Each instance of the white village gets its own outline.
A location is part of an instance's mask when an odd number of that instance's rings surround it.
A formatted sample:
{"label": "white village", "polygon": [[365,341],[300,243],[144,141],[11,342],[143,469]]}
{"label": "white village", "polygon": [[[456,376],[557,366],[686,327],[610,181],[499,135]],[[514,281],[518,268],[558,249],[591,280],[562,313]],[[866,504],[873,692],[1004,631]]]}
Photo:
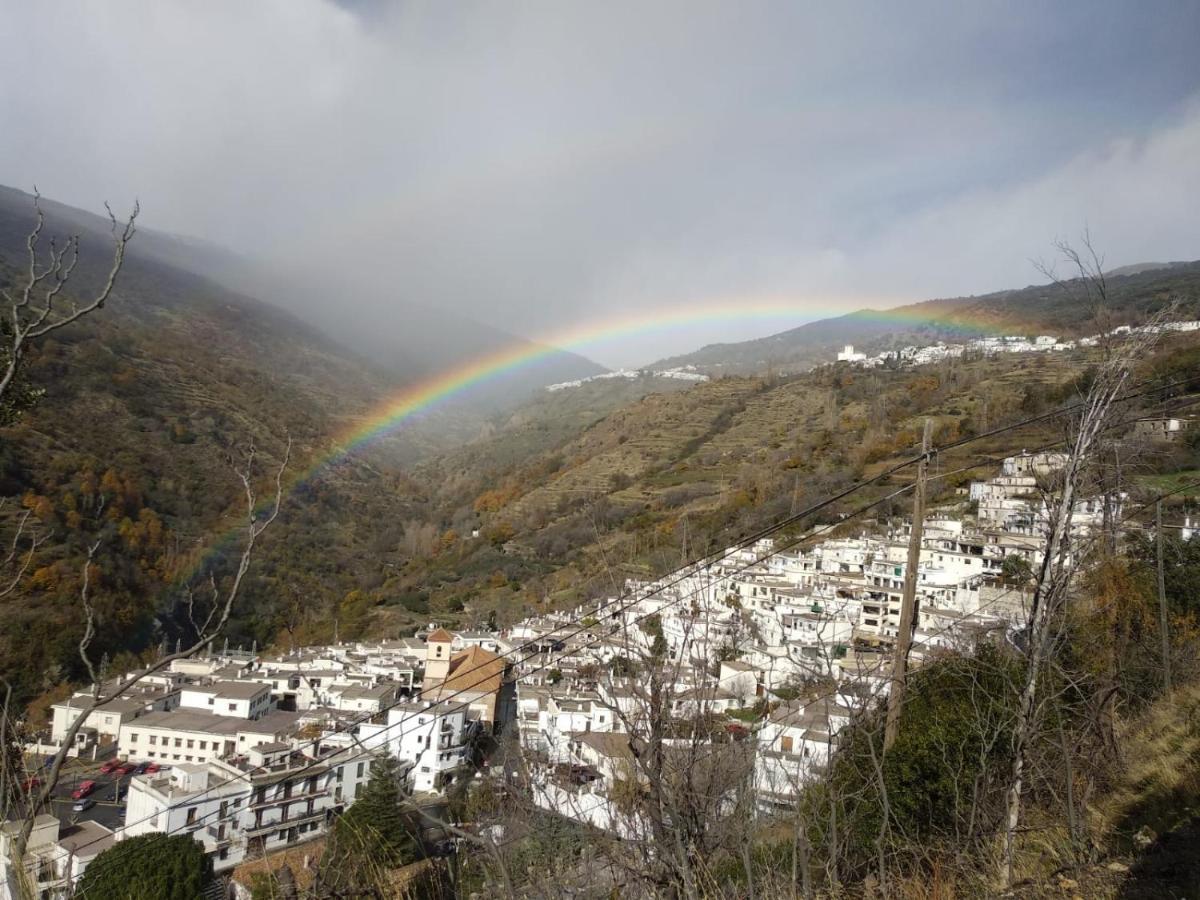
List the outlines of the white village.
{"label": "white village", "polygon": [[[887,693],[913,544],[911,519],[858,519],[800,534],[793,548],[771,538],[740,546],[655,581],[629,581],[621,594],[571,610],[546,613],[494,633],[427,627],[412,637],[305,647],[280,655],[222,646],[151,673],[119,699],[89,713],[67,754],[115,775],[124,817],[107,825],[83,815],[67,822],[47,812],[37,818],[28,849],[41,896],[65,896],[97,854],[123,839],[154,832],[190,835],[202,844],[218,872],[322,836],[365,789],[373,760],[384,754],[399,762],[413,803],[435,807],[455,785],[492,777],[509,781],[546,812],[631,838],[645,826],[619,800],[640,775],[630,763],[646,719],[645,662],[654,659],[670,674],[667,695],[658,699],[670,719],[708,721],[714,749],[733,743],[751,752],[753,801],[764,813],[794,803],[805,782],[821,772],[848,721]],[[961,489],[953,504],[923,518],[913,587],[916,613],[909,657],[912,667],[943,650],[985,639],[1014,640],[1024,625],[1029,603],[1029,575],[1038,565],[1050,514],[1040,488],[1064,459],[1058,453],[1024,453],[1005,459],[994,476]],[[90,688],[54,705],[50,726],[28,750],[55,754],[95,692]],[[1120,517],[1121,496],[1078,499],[1071,525],[1076,546],[1094,536],[1107,517]],[[1189,421],[1139,422],[1137,427],[1156,440],[1175,440]],[[518,749],[521,765],[489,759],[489,750],[506,743]],[[0,866],[7,868],[13,828],[0,832]],[[10,891],[15,874],[0,867],[0,887]]]}

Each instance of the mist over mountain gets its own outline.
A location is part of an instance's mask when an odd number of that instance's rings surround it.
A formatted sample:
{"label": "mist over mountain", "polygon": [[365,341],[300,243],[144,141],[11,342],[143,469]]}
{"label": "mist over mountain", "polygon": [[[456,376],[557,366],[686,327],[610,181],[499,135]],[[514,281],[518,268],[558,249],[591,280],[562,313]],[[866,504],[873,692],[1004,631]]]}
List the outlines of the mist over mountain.
{"label": "mist over mountain", "polygon": [[454,310],[438,308],[410,298],[404,283],[383,287],[360,279],[348,284],[320,275],[305,277],[226,252],[218,256],[202,260],[211,276],[240,290],[296,312],[336,340],[401,379],[417,381],[450,373],[472,363],[501,353],[524,361],[511,369],[497,373],[450,400],[452,406],[477,413],[516,405],[547,385],[603,373],[608,369],[578,354],[544,346],[477,321]]}
{"label": "mist over mountain", "polygon": [[[396,391],[501,352],[529,361],[497,374],[449,401],[460,416],[476,417],[516,405],[546,385],[602,373],[607,369],[577,354],[542,347],[459,314],[405,299],[403,286],[397,286],[395,297],[375,297],[369,305],[345,294],[349,289],[333,280],[323,284],[282,271],[208,241],[140,227],[128,256],[134,267],[168,269],[188,280],[203,279],[237,295],[236,303],[273,307],[282,315],[293,316],[343,356],[367,361],[394,382]],[[46,235],[82,234],[91,252],[81,260],[82,275],[104,258],[100,250],[110,243],[108,219],[43,197],[41,202],[47,218]],[[0,186],[0,214],[7,253],[20,254],[33,217],[33,196],[14,188]]]}

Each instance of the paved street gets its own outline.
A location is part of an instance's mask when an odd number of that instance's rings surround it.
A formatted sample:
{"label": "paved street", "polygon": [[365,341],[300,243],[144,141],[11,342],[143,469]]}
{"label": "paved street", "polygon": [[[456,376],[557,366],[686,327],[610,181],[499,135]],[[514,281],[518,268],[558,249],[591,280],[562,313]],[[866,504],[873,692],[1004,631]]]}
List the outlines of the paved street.
{"label": "paved street", "polygon": [[[94,821],[114,830],[124,822],[124,795],[127,790],[130,776],[125,776],[119,779],[100,773],[99,769],[105,760],[93,761],[68,760],[61,774],[60,782],[51,801],[53,813],[63,822]],[[88,796],[95,801],[94,807],[77,814],[72,808],[76,801],[70,795],[85,779],[96,782],[97,788]],[[118,790],[121,796],[118,802]]]}

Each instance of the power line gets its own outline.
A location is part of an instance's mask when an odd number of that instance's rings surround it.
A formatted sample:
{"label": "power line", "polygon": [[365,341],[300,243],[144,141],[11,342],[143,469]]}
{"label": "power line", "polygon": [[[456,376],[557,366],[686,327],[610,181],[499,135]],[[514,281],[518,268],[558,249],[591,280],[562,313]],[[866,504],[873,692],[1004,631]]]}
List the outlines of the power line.
{"label": "power line", "polygon": [[[826,508],[841,499],[880,481],[908,466],[918,463],[927,458],[927,454],[922,454],[899,463],[869,479],[860,482],[773,525],[764,528],[720,552],[724,554],[731,550],[743,549],[747,546],[775,533],[814,513]],[[1012,431],[1024,426],[1068,414],[1082,407],[1084,403],[1076,403],[1051,412],[1038,415],[976,435],[964,438],[931,452],[935,454],[966,445],[985,438]],[[644,600],[662,593],[687,578],[704,563],[716,556],[715,552],[689,562],[668,574],[667,578],[678,575],[675,579],[664,584],[660,578],[656,587],[648,593],[634,593],[628,604],[616,611],[619,614]],[[273,782],[269,782],[261,786],[268,788],[299,777],[316,766],[327,764],[325,760],[316,759],[297,770]],[[1126,402],[1132,399],[1199,379],[1200,375],[1172,382],[1158,385],[1150,390],[1118,398],[1118,402]],[[191,804],[203,799],[213,791],[241,780],[249,782],[253,773],[248,773],[243,777],[231,778],[207,788],[197,796],[188,799],[187,804]],[[502,655],[519,652],[539,644],[552,636],[556,636],[560,629],[556,628],[549,633],[540,635]],[[486,676],[478,681],[454,691],[448,696],[439,699],[439,703],[448,701],[469,691],[488,680],[491,676]],[[739,574],[747,568],[755,566],[781,550],[773,548],[771,552],[739,569],[721,576],[720,580],[725,580]],[[423,711],[416,711],[407,715],[385,727],[379,735],[404,724]],[[912,486],[907,486],[889,496],[867,505],[867,510],[897,495]],[[813,534],[799,537],[785,545],[784,550],[804,541],[813,539]],[[518,677],[526,677],[550,667],[548,662]],[[399,700],[382,708],[377,714],[388,712],[405,701]],[[669,606],[694,596],[698,591],[682,595],[667,605]],[[591,626],[586,626],[561,637],[567,641]],[[126,823],[125,828],[147,821],[155,816],[148,816],[133,823]],[[516,662],[517,666],[527,661],[537,654],[533,653]],[[634,620],[635,624],[655,613],[649,613]],[[604,610],[604,605],[600,604],[594,612],[606,611],[611,614],[611,610]],[[486,667],[489,663],[484,663],[464,674]],[[846,517],[842,521],[853,517],[862,512],[857,512]],[[973,468],[982,463],[977,463],[969,468]],[[956,473],[945,473],[942,477]],[[564,624],[563,628],[569,627],[569,623]],[[663,605],[658,611],[668,607]]]}
{"label": "power line", "polygon": [[[1152,506],[1166,497],[1188,490],[1200,488],[1200,479],[1175,490],[1158,496],[1134,508],[1129,514],[1122,517],[1117,524],[1121,524],[1130,520],[1135,514]],[[971,615],[977,615],[985,610],[993,607],[1020,589],[1023,593],[1023,588],[1012,587],[1002,592],[977,608]],[[831,699],[844,687],[841,683],[830,690],[810,696],[805,702],[806,707]],[[927,633],[926,640],[939,637],[954,629],[957,622]],[[693,766],[715,755],[721,749],[715,746],[710,752],[692,758],[688,763]],[[1099,540],[1099,536],[1093,536],[1089,542],[1089,550]],[[912,489],[913,485],[908,485],[895,493],[900,493]],[[756,748],[760,739],[756,736],[754,739]],[[629,841],[628,837],[622,840]]]}
{"label": "power line", "polygon": [[[1067,415],[1083,407],[1087,404],[1082,401],[978,434],[965,437],[894,464],[876,475],[858,482],[772,525],[766,526],[725,548],[694,559],[663,576],[669,581],[658,579],[651,591],[644,593],[634,591],[628,603],[614,613],[603,604],[598,605],[594,614],[607,613],[613,617],[677,585],[715,558],[723,558],[731,551],[744,549],[760,540],[785,529],[855,493],[879,482],[930,457],[988,438],[1007,433],[1029,425]],[[592,626],[582,626],[569,634],[558,636],[560,628],[570,628],[571,622],[547,632],[503,653],[502,657],[529,649],[552,637],[568,641]],[[1117,398],[1113,403],[1123,403],[1164,390],[1200,380],[1200,375],[1195,375]],[[183,803],[167,805],[169,809],[198,802],[219,788],[241,781],[250,781],[253,772],[216,783]],[[307,764],[275,781],[268,781],[259,787],[269,788],[297,778],[313,768],[327,764],[326,759],[314,759]],[[472,690],[490,679],[489,675],[438,699],[440,705]],[[770,552],[739,569],[720,576],[721,581],[734,577],[749,568],[760,564],[782,550],[773,548]],[[409,713],[381,730],[376,737],[428,711],[423,709]],[[910,485],[867,505],[864,509],[869,509],[913,487]],[[784,550],[815,537],[814,535],[802,535],[785,544]],[[661,607],[659,611],[696,595],[699,590],[681,596]],[[379,710],[375,715],[388,712],[407,701],[399,699]],[[546,663],[520,676],[526,677],[549,668],[550,664]],[[459,677],[492,665],[490,660],[462,673]],[[145,822],[155,817],[157,813],[131,823],[125,823],[125,828]],[[516,661],[516,666],[526,662],[542,651],[538,651]],[[832,524],[831,528],[861,513],[857,511]],[[635,619],[635,623],[657,613],[648,613]],[[99,840],[99,838],[75,848],[82,849]],[[1148,379],[1131,387],[1140,387],[1154,379]],[[936,476],[943,479],[954,472]],[[960,471],[977,467],[980,462]],[[211,813],[199,818],[201,823]],[[593,614],[587,614],[580,618],[585,619]],[[188,828],[199,824],[194,822]],[[1052,446],[1062,442],[1057,440]]]}

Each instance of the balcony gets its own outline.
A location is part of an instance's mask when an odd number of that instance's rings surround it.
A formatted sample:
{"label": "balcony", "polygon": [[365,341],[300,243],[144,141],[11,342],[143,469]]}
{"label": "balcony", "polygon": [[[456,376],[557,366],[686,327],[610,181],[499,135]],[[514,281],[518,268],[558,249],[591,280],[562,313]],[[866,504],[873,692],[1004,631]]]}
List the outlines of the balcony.
{"label": "balcony", "polygon": [[302,801],[321,797],[329,794],[329,787],[319,787],[311,791],[293,791],[288,797],[281,794],[268,796],[260,800],[252,798],[247,809],[257,809]]}
{"label": "balcony", "polygon": [[208,839],[218,847],[231,844],[237,832],[233,826],[227,825],[224,829],[224,836],[221,836],[221,830],[220,826],[214,825],[208,825],[205,829],[205,833]]}
{"label": "balcony", "polygon": [[252,837],[295,826],[306,822],[325,818],[327,812],[324,807],[310,812],[286,817],[246,828],[245,834]]}

